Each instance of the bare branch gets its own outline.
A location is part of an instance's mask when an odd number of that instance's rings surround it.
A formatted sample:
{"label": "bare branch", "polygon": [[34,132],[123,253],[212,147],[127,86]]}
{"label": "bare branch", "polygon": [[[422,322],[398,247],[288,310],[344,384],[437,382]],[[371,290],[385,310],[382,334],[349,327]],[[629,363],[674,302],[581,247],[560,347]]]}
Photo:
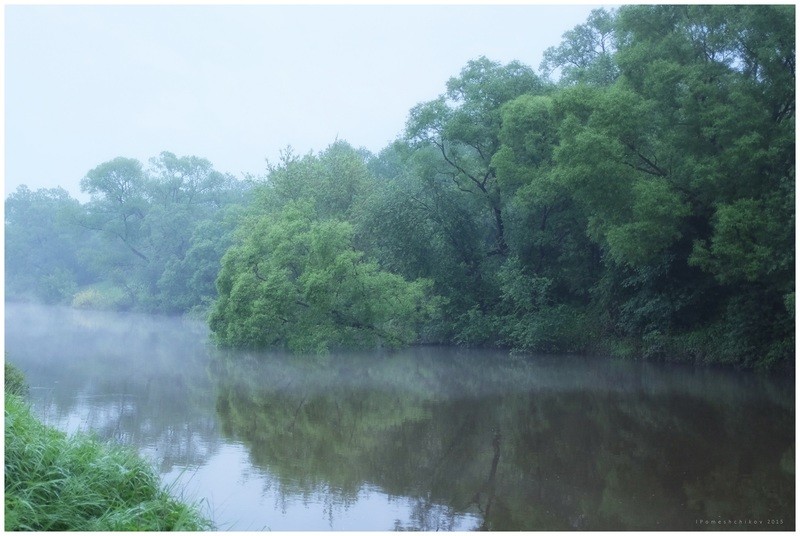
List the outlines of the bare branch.
{"label": "bare branch", "polygon": [[626,143],[625,146],[635,153],[650,169],[649,170],[626,162],[626,164],[640,171],[653,175],[665,177],[669,174],[660,168],[653,162],[649,159],[640,153],[632,143]]}
{"label": "bare branch", "polygon": [[434,141],[433,143],[439,148],[442,155],[446,162],[461,173],[468,178],[480,188],[483,193],[487,193],[486,192],[485,184],[480,180],[475,177],[468,172],[447,155],[443,142],[441,143]]}

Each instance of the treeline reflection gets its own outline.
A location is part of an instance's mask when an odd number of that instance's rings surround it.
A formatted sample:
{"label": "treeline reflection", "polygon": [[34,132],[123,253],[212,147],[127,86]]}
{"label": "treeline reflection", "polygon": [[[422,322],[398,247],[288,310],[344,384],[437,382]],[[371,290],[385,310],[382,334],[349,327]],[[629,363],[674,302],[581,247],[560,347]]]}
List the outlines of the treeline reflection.
{"label": "treeline reflection", "polygon": [[224,434],[247,444],[254,464],[277,476],[286,494],[300,494],[325,486],[336,491],[342,501],[354,498],[364,486],[377,486],[389,494],[414,497],[419,503],[418,525],[406,528],[429,530],[448,527],[448,517],[459,513],[476,514],[483,520],[479,528],[493,530],[634,529],[697,529],[696,520],[738,517],[765,519],[781,518],[789,526],[794,526],[794,416],[790,391],[776,387],[771,390],[742,389],[735,375],[706,371],[570,358],[511,359],[500,354],[419,348],[389,356],[350,355],[316,359],[272,355],[268,360],[222,355],[213,364],[217,410]]}

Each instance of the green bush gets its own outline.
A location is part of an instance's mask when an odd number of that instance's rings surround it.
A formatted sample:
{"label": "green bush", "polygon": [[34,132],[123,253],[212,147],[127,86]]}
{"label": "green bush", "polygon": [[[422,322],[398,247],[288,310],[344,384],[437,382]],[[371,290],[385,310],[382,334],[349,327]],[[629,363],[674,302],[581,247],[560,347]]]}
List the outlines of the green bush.
{"label": "green bush", "polygon": [[106,284],[102,283],[83,288],[74,295],[72,302],[73,307],[81,309],[108,310],[119,310],[124,308],[129,298],[122,289]]}

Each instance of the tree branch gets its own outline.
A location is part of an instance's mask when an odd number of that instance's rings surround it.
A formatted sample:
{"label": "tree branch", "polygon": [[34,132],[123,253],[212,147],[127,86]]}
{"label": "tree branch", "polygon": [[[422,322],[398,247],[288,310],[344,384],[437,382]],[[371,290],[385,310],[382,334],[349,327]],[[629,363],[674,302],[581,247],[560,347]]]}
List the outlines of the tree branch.
{"label": "tree branch", "polygon": [[438,147],[443,157],[447,163],[464,175],[477,185],[483,193],[486,193],[486,189],[484,184],[478,179],[472,175],[459,165],[447,155],[443,141],[442,143],[435,141],[432,142]]}
{"label": "tree branch", "polygon": [[629,143],[625,143],[625,146],[635,153],[642,161],[650,167],[650,170],[637,166],[626,162],[626,164],[640,171],[654,175],[664,177],[668,175],[667,172],[658,167],[656,164],[643,155],[637,150],[633,144]]}

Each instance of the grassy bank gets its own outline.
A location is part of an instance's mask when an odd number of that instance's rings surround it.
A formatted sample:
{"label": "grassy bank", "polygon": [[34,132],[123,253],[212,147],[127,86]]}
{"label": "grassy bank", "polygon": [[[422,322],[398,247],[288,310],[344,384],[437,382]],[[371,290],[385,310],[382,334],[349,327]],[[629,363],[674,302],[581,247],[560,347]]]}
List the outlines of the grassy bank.
{"label": "grassy bank", "polygon": [[5,531],[187,531],[212,529],[211,523],[203,518],[196,507],[184,504],[174,499],[162,488],[158,477],[148,463],[130,450],[117,446],[105,444],[85,435],[68,436],[42,423],[31,413],[29,405],[22,396],[15,394],[7,386],[5,398]]}

